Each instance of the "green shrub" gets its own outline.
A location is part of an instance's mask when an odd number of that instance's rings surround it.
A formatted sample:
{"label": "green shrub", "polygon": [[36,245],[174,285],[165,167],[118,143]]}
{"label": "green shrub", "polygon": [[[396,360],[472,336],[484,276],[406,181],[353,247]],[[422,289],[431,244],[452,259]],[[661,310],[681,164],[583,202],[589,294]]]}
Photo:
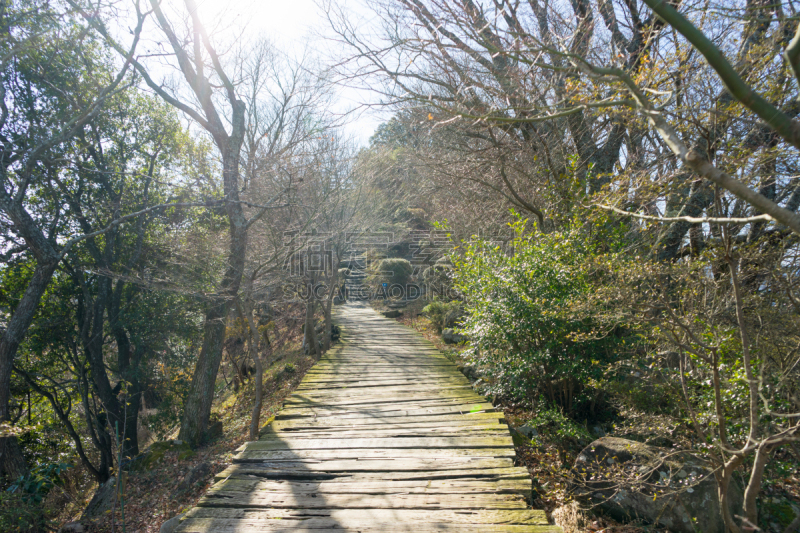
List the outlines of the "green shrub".
{"label": "green shrub", "polygon": [[430,290],[441,290],[449,288],[452,284],[453,272],[453,266],[449,258],[440,258],[431,266],[425,269],[422,273],[423,280]]}
{"label": "green shrub", "polygon": [[49,530],[40,504],[38,504],[20,493],[13,493],[5,491],[0,491],[0,531],[11,533],[35,533],[47,531]]}
{"label": "green shrub", "polygon": [[8,492],[17,493],[21,494],[24,498],[32,500],[36,504],[40,503],[51,489],[57,485],[62,485],[62,475],[67,469],[72,468],[72,465],[67,463],[53,463],[35,466],[27,475],[20,477],[9,486]]}
{"label": "green shrub", "polygon": [[462,303],[457,301],[452,301],[448,303],[438,300],[434,300],[423,308],[423,312],[430,320],[435,329],[440,333],[443,329],[455,326],[457,321],[463,315]]}
{"label": "green shrub", "polygon": [[581,409],[593,410],[597,399],[591,385],[602,379],[604,370],[615,357],[615,349],[620,340],[601,321],[573,309],[591,290],[589,268],[593,255],[592,246],[581,239],[578,232],[566,230],[547,234],[525,232],[525,220],[512,225],[516,235],[511,243],[513,255],[478,238],[465,244],[463,257],[453,255],[455,287],[465,296],[467,315],[461,328],[472,342],[466,356],[485,370],[488,394],[531,406],[541,394],[552,405],[559,405],[567,415]]}
{"label": "green shrub", "polygon": [[386,283],[390,286],[395,285],[405,286],[410,280],[411,275],[413,272],[413,266],[408,260],[400,258],[388,258],[380,260],[376,263],[370,276],[372,282],[377,284]]}
{"label": "green shrub", "polygon": [[67,469],[73,466],[66,463],[52,463],[35,466],[27,475],[20,477],[11,483],[7,490],[0,492],[0,532],[29,533],[52,530],[52,524],[48,524],[42,505],[44,499],[55,486],[63,484],[62,476]]}

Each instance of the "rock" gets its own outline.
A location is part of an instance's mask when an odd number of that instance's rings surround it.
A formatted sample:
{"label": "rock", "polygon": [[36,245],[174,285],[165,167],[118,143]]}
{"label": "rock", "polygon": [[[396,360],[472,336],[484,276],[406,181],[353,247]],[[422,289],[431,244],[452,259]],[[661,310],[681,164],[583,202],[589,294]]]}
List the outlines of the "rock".
{"label": "rock", "polygon": [[597,425],[592,428],[592,434],[597,436],[601,438],[606,436],[606,433],[601,426]]}
{"label": "rock", "polygon": [[[666,528],[673,533],[693,533],[698,530],[707,533],[724,533],[725,529],[722,519],[716,481],[707,462],[687,452],[679,452],[620,438],[604,437],[593,442],[580,453],[572,469],[574,478],[570,488],[575,497],[592,502],[613,518],[623,522],[637,519]],[[731,510],[735,513],[741,506],[743,498],[741,488],[731,484]]]}
{"label": "rock", "polygon": [[466,377],[472,381],[475,381],[481,378],[483,374],[476,365],[465,364],[458,367],[459,371]]}
{"label": "rock", "polygon": [[146,471],[159,464],[168,452],[177,452],[177,459],[184,460],[193,456],[194,452],[189,444],[181,440],[175,440],[161,441],[155,442],[149,446],[147,450],[138,456],[128,464],[128,468],[132,471]]}
{"label": "rock", "polygon": [[211,474],[211,467],[210,463],[202,462],[190,470],[179,484],[175,488],[174,493],[179,493],[184,492],[192,488],[194,484],[201,482]]}
{"label": "rock", "polygon": [[206,432],[207,438],[208,441],[212,441],[222,436],[223,432],[223,424],[220,420],[211,424],[208,428]]}
{"label": "rock", "polygon": [[468,339],[463,335],[455,332],[454,328],[447,328],[442,330],[442,338],[446,344],[458,344],[463,342]]}
{"label": "rock", "polygon": [[391,309],[391,310],[384,311],[383,310],[382,315],[387,318],[398,318],[402,316],[403,312],[399,310],[395,309]]}
{"label": "rock", "polygon": [[538,432],[535,427],[528,425],[530,424],[526,424],[515,429],[518,431],[518,432],[529,439],[538,436]]}
{"label": "rock", "polygon": [[63,525],[58,531],[58,533],[84,533],[85,529],[84,525],[79,522],[71,522]]}
{"label": "rock", "polygon": [[515,446],[531,445],[531,439],[536,436],[538,436],[538,431],[528,424],[518,427],[509,426],[509,431],[512,437],[512,440]]}
{"label": "rock", "polygon": [[[115,498],[117,494],[116,487],[116,477],[112,477],[98,488],[91,500],[80,517],[80,522],[85,522],[90,521],[105,514],[105,512],[111,509],[114,503]],[[125,482],[127,478],[127,471],[121,473],[123,491],[125,486]]]}
{"label": "rock", "polygon": [[159,533],[173,533],[177,528],[180,524],[180,521],[184,514],[180,514],[168,520],[162,524],[160,528]]}

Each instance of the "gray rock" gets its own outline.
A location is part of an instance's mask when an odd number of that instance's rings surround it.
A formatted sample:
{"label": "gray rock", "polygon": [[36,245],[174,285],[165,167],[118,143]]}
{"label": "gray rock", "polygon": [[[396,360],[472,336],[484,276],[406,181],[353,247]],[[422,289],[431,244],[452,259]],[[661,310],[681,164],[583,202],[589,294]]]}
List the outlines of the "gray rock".
{"label": "gray rock", "polygon": [[181,482],[176,487],[174,493],[184,492],[192,488],[195,483],[201,482],[211,474],[211,467],[210,463],[204,462],[197,465],[189,471]]}
{"label": "gray rock", "polygon": [[516,428],[517,432],[518,432],[524,436],[529,439],[538,436],[538,431],[533,427],[527,424]]}
{"label": "gray rock", "polygon": [[382,313],[384,317],[389,318],[398,318],[402,316],[403,312],[399,310],[395,309],[390,309],[392,310],[383,311]]}
{"label": "gray rock", "polygon": [[462,374],[473,382],[481,378],[483,374],[476,365],[465,364],[458,367]]}
{"label": "gray rock", "polygon": [[455,332],[454,328],[447,328],[442,330],[442,338],[446,344],[458,344],[463,342],[468,339],[463,335]]}
{"label": "gray rock", "polygon": [[58,531],[58,533],[84,533],[85,529],[84,525],[79,522],[71,522],[63,525]]}
{"label": "gray rock", "polygon": [[601,426],[597,425],[599,426],[594,426],[592,429],[592,434],[602,438],[606,436],[606,433]]}
{"label": "gray rock", "polygon": [[168,520],[162,524],[160,528],[159,533],[173,533],[177,528],[180,524],[180,521],[184,514],[180,514]]}
{"label": "gray rock", "polygon": [[[90,521],[105,514],[105,512],[111,509],[117,494],[116,487],[116,477],[113,477],[98,487],[90,502],[85,509],[80,518],[80,522]],[[122,482],[121,484],[124,490],[127,472],[121,472]]]}
{"label": "gray rock", "polygon": [[[637,519],[666,528],[673,533],[693,533],[698,530],[707,533],[724,533],[725,529],[722,519],[716,483],[708,463],[689,453],[660,448],[634,441],[610,437],[603,437],[593,442],[580,453],[572,469],[574,479],[570,488],[575,496],[596,505],[612,517],[623,522]],[[743,498],[741,488],[731,484],[731,510],[740,509]]]}

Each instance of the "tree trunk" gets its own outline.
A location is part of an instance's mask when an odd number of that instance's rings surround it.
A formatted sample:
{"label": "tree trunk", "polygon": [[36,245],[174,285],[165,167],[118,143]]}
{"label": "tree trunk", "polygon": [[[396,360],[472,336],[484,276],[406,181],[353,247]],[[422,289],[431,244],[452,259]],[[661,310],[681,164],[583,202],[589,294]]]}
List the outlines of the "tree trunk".
{"label": "tree trunk", "polygon": [[133,352],[133,356],[131,361],[131,365],[123,375],[128,385],[124,408],[124,437],[123,456],[127,458],[131,458],[136,457],[139,453],[138,438],[138,417],[141,405],[142,389],[139,377],[139,372],[141,359],[146,350],[145,346],[137,345]]}
{"label": "tree trunk", "polygon": [[263,401],[263,373],[264,371],[260,354],[260,337],[253,318],[253,311],[252,306],[248,299],[244,301],[243,310],[249,326],[249,342],[250,352],[255,365],[255,395],[253,408],[251,416],[251,421],[249,435],[250,440],[257,440],[260,423],[260,417]]}
{"label": "tree trunk", "polygon": [[123,457],[128,458],[134,457],[139,454],[138,441],[138,414],[141,401],[141,390],[138,373],[140,360],[144,351],[143,346],[136,345],[135,352],[131,345],[127,331],[119,320],[119,312],[124,284],[121,280],[116,285],[108,311],[109,323],[117,345],[118,357],[118,370],[120,377],[126,384],[124,402],[122,407],[123,423],[120,429],[123,434]]}
{"label": "tree trunk", "polygon": [[104,342],[104,330],[106,310],[111,301],[111,280],[107,278],[100,278],[98,294],[95,299],[90,332],[83,339],[84,349],[89,361],[91,372],[90,376],[92,384],[102,403],[102,407],[106,414],[108,427],[113,428],[115,423],[123,424],[122,411],[116,393],[111,385],[106,369],[103,350]]}
{"label": "tree trunk", "polygon": [[313,292],[313,281],[308,285],[310,286],[308,299],[306,305],[306,316],[304,332],[304,340],[305,344],[308,349],[308,354],[314,356],[318,356],[318,347],[316,339],[314,318],[315,308],[315,302]]}
{"label": "tree trunk", "polygon": [[227,301],[219,297],[208,309],[205,316],[204,335],[203,344],[195,368],[189,392],[185,404],[179,438],[194,447],[198,446],[203,442],[208,426],[213,398],[217,370],[221,360],[223,343],[225,336],[225,317],[228,311]]}
{"label": "tree trunk", "polygon": [[200,355],[196,364],[190,389],[185,403],[179,438],[194,447],[203,442],[210,417],[216,379],[221,360],[225,333],[225,319],[228,313],[230,304],[238,295],[245,263],[247,244],[247,224],[238,195],[239,152],[242,141],[231,138],[229,145],[222,151],[223,159],[223,180],[226,199],[225,207],[229,222],[230,241],[227,268],[217,297],[213,299],[206,313],[204,331],[204,339]]}
{"label": "tree trunk", "polygon": [[[10,420],[10,388],[12,367],[19,345],[23,339],[32,321],[41,298],[50,282],[59,261],[55,260],[47,262],[39,262],[36,266],[32,277],[17,307],[9,320],[7,328],[0,339],[0,422],[6,422]],[[15,437],[0,438],[0,474],[15,478],[28,473],[28,467]]]}
{"label": "tree trunk", "polygon": [[338,267],[339,261],[337,260],[333,265],[332,275],[331,273],[329,292],[324,307],[324,314],[325,324],[324,328],[323,349],[326,353],[330,349],[332,333],[332,305],[334,296],[338,293]]}

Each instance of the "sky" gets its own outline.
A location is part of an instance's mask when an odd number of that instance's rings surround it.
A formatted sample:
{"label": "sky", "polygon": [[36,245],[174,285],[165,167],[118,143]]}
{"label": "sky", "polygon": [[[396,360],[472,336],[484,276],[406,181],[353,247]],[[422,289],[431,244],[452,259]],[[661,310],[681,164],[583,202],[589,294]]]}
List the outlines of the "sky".
{"label": "sky", "polygon": [[[323,12],[315,0],[195,0],[204,25],[212,32],[215,41],[229,42],[239,36],[247,38],[266,36],[288,57],[297,57],[306,49],[324,56],[337,55],[336,44],[319,36],[331,33]],[[377,126],[388,119],[386,115],[370,109],[353,112],[361,104],[374,101],[375,96],[367,91],[337,86],[333,112],[340,114],[347,113],[345,131],[363,145],[367,145],[369,137],[373,134]],[[341,7],[345,7],[361,26],[366,28],[373,24],[375,15],[364,5],[363,0],[331,0]],[[169,0],[177,12],[184,12],[183,0]]]}

